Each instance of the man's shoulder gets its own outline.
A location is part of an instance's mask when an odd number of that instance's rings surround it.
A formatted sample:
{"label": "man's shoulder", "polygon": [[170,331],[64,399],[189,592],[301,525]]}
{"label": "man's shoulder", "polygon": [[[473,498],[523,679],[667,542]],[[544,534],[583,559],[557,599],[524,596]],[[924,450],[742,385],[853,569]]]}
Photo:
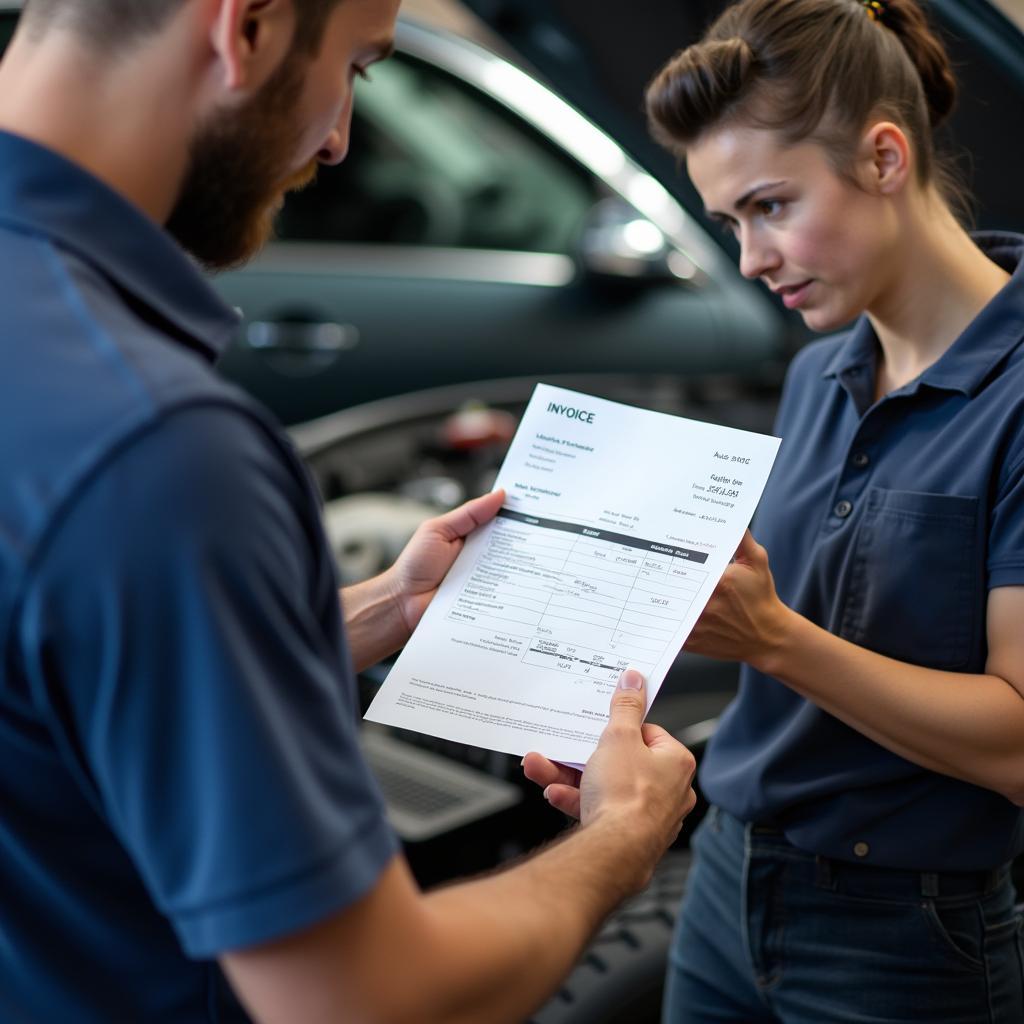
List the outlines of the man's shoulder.
{"label": "man's shoulder", "polygon": [[[152,309],[133,300],[89,261],[43,237],[0,229],[0,249],[7,257],[7,272],[0,279],[0,300],[5,310],[4,345],[0,351],[0,405],[19,430],[0,436],[0,470],[10,485],[0,497],[0,526],[15,550],[28,555],[52,518],[74,501],[75,494],[127,447],[150,444],[163,430],[189,440],[196,459],[227,455],[222,449],[247,435],[271,457],[288,463],[287,446],[269,415],[260,405],[217,374],[201,340],[187,337]],[[222,420],[235,420],[238,430],[224,430],[204,444],[184,410],[217,408]]]}
{"label": "man's shoulder", "polygon": [[81,254],[71,251],[49,238],[0,226],[0,249],[6,265],[0,280],[0,300],[5,311],[4,344],[0,357],[0,394],[29,436],[39,427],[52,440],[60,423],[75,427],[68,440],[82,444],[117,443],[118,436],[183,404],[204,400],[235,407],[249,418],[270,419],[261,406],[216,373],[213,364],[214,350],[204,338],[191,336],[150,305],[130,293]]}

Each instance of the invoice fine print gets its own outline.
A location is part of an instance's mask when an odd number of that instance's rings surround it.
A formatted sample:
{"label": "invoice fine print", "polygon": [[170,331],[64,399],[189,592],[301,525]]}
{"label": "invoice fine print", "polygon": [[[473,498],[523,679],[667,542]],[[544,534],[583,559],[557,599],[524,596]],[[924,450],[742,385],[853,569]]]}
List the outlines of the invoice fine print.
{"label": "invoice fine print", "polygon": [[540,383],[534,391],[495,484],[507,491],[507,502],[494,521],[473,534],[367,712],[367,720],[517,755],[534,749],[562,762],[585,764],[607,721],[610,695],[622,670],[632,667],[646,675],[650,702],[734,554],[761,495],[779,447],[778,438],[644,410]]}

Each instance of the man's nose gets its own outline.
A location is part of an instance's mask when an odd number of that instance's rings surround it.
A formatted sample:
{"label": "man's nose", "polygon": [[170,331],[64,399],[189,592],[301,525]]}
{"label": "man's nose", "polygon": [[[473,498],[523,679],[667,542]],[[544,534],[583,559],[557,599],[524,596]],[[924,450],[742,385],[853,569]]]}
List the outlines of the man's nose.
{"label": "man's nose", "polygon": [[350,98],[336,124],[323,143],[317,155],[318,161],[322,164],[333,166],[339,164],[345,159],[349,147],[351,119],[351,100]]}
{"label": "man's nose", "polygon": [[333,166],[341,163],[346,158],[349,142],[349,134],[347,130],[343,131],[335,128],[329,135],[321,147],[317,155],[317,159],[321,164]]}
{"label": "man's nose", "polygon": [[741,234],[741,250],[739,267],[742,275],[750,279],[756,279],[777,268],[780,262],[778,251],[756,232],[748,231]]}

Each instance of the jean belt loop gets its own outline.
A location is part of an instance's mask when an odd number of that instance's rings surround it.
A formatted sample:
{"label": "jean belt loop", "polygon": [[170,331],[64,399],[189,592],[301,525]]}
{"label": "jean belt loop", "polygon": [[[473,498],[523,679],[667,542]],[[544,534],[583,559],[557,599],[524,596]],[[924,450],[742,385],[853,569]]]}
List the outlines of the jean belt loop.
{"label": "jean belt loop", "polygon": [[819,855],[815,857],[816,877],[816,885],[821,888],[833,891],[836,889],[837,881],[832,861],[826,857]]}
{"label": "jean belt loop", "polygon": [[1005,865],[991,870],[986,874],[983,895],[989,895],[999,889],[1003,882],[1004,878],[1009,872],[1009,865]]}
{"label": "jean belt loop", "polygon": [[925,872],[920,874],[921,886],[921,895],[926,898],[933,899],[939,897],[939,881],[938,874],[933,872]]}

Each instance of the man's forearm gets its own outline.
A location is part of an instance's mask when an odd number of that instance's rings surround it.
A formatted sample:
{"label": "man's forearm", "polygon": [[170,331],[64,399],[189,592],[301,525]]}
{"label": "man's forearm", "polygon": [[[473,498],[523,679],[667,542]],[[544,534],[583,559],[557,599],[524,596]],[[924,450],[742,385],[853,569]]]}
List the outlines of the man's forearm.
{"label": "man's forearm", "polygon": [[367,898],[311,929],[252,949],[226,955],[222,962],[233,985],[254,1018],[267,1024],[519,1024],[546,1000],[572,966],[604,915],[645,881],[661,849],[634,849],[629,823],[620,821],[618,827],[588,826],[523,863],[502,873],[421,895],[403,858],[395,857]]}
{"label": "man's forearm", "polygon": [[357,672],[392,654],[408,641],[409,631],[396,601],[383,575],[343,589],[340,596],[349,648]]}
{"label": "man's forearm", "polygon": [[425,897],[434,949],[430,971],[444,973],[446,983],[433,986],[440,999],[421,1020],[457,1024],[500,1023],[518,1024],[556,989],[602,921],[620,902],[643,887],[661,851],[638,847],[632,827],[594,822],[515,867],[492,876],[437,891]]}

